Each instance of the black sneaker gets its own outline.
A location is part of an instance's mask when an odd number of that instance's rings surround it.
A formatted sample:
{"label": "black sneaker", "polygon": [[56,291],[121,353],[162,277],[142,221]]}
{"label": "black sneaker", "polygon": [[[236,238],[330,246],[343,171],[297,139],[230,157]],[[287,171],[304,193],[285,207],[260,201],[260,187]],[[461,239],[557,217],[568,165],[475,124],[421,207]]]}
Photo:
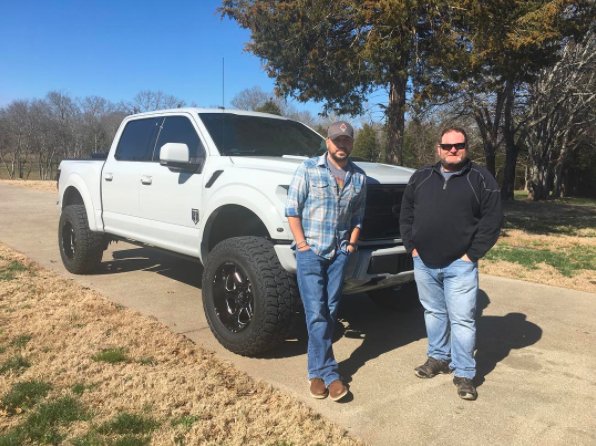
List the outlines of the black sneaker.
{"label": "black sneaker", "polygon": [[438,360],[432,357],[428,357],[427,361],[422,365],[415,368],[415,373],[417,377],[422,378],[431,378],[439,374],[447,374],[451,373],[449,366],[449,362],[445,361]]}
{"label": "black sneaker", "polygon": [[457,392],[459,397],[465,400],[476,400],[478,395],[475,387],[472,380],[467,378],[460,377],[454,376],[453,382],[457,387]]}

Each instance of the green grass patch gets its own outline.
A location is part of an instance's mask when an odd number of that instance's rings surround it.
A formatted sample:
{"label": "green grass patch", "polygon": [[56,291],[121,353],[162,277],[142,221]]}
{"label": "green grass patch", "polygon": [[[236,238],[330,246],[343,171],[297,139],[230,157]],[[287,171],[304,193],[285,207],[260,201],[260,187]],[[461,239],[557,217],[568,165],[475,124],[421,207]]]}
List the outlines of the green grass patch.
{"label": "green grass patch", "polygon": [[0,267],[0,280],[4,281],[8,281],[13,280],[18,272],[26,271],[28,270],[27,266],[22,263],[18,261],[11,261],[8,265]]}
{"label": "green grass patch", "polygon": [[529,269],[536,269],[538,264],[544,263],[553,267],[563,275],[569,277],[573,276],[577,271],[582,269],[589,270],[596,270],[596,249],[589,247],[578,247],[565,251],[551,251],[547,249],[535,249],[502,245],[496,245],[486,256],[486,260],[505,261],[519,264]]}
{"label": "green grass patch", "polygon": [[88,415],[84,409],[80,402],[70,397],[64,397],[55,401],[44,404],[38,407],[36,411],[29,415],[24,422],[0,438],[0,446],[7,445],[19,445],[27,442],[31,444],[60,444],[64,438],[59,431],[59,427],[66,426],[76,421],[88,419]]}
{"label": "green grass patch", "polygon": [[81,383],[77,383],[72,386],[71,389],[72,392],[77,395],[82,395],[86,389],[86,387],[85,385]]}
{"label": "green grass patch", "polygon": [[15,428],[7,433],[0,436],[0,446],[15,446],[23,444],[24,439],[21,434]]}
{"label": "green grass patch", "polygon": [[8,359],[0,365],[0,374],[5,374],[9,372],[21,373],[32,365],[24,358],[20,355],[16,355]]}
{"label": "green grass patch", "polygon": [[185,416],[178,417],[171,420],[171,425],[172,427],[181,426],[188,430],[193,424],[199,420],[200,420],[200,417],[195,415],[183,415]]}
{"label": "green grass patch", "polygon": [[26,409],[30,408],[46,396],[51,388],[50,384],[45,382],[32,380],[15,384],[9,392],[5,395],[3,397],[0,403],[5,410],[10,414],[15,414],[21,409]]}
{"label": "green grass patch", "polygon": [[127,435],[118,439],[111,443],[112,446],[146,446],[150,444],[151,437],[140,437]]}
{"label": "green grass patch", "polygon": [[24,334],[16,337],[10,343],[11,346],[18,348],[22,348],[26,346],[28,342],[32,339],[31,335]]}
{"label": "green grass patch", "polygon": [[92,356],[92,360],[99,362],[105,362],[115,364],[113,363],[129,362],[130,360],[127,354],[127,350],[124,348],[112,348],[108,349],[104,349],[100,352]]}
{"label": "green grass patch", "polygon": [[97,387],[97,384],[92,384],[76,383],[70,387],[73,394],[77,395],[81,395],[87,391],[91,391]]}
{"label": "green grass patch", "polygon": [[0,354],[4,353],[6,351],[6,347],[2,346],[0,346]]}
{"label": "green grass patch", "polygon": [[90,432],[83,436],[84,437],[79,437],[72,440],[72,446],[105,446],[107,443],[102,436],[94,432]]}
{"label": "green grass patch", "polygon": [[150,417],[123,412],[110,421],[105,423],[97,429],[97,432],[104,434],[135,435],[140,435],[149,434],[159,426],[159,423]]}

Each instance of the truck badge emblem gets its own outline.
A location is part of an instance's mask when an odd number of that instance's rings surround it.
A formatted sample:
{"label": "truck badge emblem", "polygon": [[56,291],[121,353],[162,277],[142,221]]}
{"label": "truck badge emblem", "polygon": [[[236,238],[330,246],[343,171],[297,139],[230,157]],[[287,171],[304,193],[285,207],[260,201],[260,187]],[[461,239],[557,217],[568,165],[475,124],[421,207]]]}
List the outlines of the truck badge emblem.
{"label": "truck badge emblem", "polygon": [[193,208],[192,211],[192,221],[193,221],[195,225],[199,222],[199,210]]}

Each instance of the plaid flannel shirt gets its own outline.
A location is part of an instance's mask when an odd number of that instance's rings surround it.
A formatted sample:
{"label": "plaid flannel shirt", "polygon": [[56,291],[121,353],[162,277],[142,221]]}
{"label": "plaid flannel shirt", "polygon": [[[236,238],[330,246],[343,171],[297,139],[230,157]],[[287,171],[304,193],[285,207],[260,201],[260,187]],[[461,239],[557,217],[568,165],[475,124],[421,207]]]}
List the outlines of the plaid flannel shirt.
{"label": "plaid flannel shirt", "polygon": [[[289,188],[285,210],[286,217],[300,217],[306,240],[315,254],[328,259],[332,259],[338,249],[345,249],[348,243],[351,232],[355,227],[361,227],[364,215],[366,196],[366,176],[363,170],[349,160],[343,189],[339,190],[336,180],[331,174],[327,164],[327,153],[320,156],[308,159],[297,168]],[[295,249],[295,242],[291,245]]]}

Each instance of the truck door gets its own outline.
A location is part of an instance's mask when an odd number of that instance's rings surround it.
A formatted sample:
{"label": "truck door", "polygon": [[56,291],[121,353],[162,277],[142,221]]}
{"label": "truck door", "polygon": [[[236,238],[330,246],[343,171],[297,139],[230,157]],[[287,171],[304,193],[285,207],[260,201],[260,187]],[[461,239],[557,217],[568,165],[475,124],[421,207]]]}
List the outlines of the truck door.
{"label": "truck door", "polygon": [[[203,223],[201,212],[202,185],[203,177],[201,169],[204,163],[206,152],[200,139],[198,131],[189,115],[168,115],[161,124],[153,155],[154,162],[143,165],[143,175],[140,188],[140,215],[143,220],[143,239],[156,246],[193,256],[198,256],[200,243],[199,230]],[[167,167],[159,164],[160,148],[167,143],[183,143],[188,146],[191,159],[195,161],[202,160],[198,165],[191,166],[187,169]]]}
{"label": "truck door", "polygon": [[107,232],[134,239],[139,239],[144,227],[140,214],[139,197],[142,172],[145,166],[153,163],[152,158],[157,136],[164,117],[129,120],[126,124],[119,137],[116,149],[111,150],[102,171],[101,186],[104,225]]}

